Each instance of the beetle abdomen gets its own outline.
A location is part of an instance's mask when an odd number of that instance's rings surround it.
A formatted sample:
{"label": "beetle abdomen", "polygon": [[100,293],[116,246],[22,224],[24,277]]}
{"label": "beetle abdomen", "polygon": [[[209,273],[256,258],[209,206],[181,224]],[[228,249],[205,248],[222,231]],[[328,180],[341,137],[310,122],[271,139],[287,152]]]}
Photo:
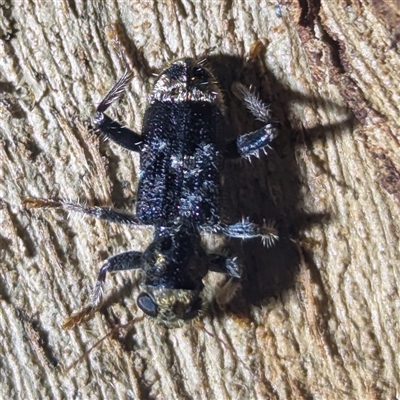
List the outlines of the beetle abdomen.
{"label": "beetle abdomen", "polygon": [[164,225],[190,219],[196,225],[211,224],[217,222],[219,218],[218,206],[220,181],[219,170],[219,155],[216,149],[215,142],[221,114],[214,103],[201,101],[179,102],[154,101],[147,110],[144,121],[142,134],[143,140],[141,151],[141,173],[139,187],[137,209],[137,216],[143,224]]}

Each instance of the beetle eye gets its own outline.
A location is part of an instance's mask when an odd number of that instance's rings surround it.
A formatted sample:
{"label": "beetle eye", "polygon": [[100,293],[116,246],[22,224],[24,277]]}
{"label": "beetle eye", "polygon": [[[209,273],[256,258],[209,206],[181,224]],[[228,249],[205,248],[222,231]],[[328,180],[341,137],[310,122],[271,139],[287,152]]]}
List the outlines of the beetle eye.
{"label": "beetle eye", "polygon": [[208,75],[204,68],[198,67],[197,67],[193,69],[192,73],[193,77],[194,77],[201,79],[207,79],[208,77]]}
{"label": "beetle eye", "polygon": [[193,304],[186,309],[184,314],[182,318],[184,320],[189,320],[195,318],[198,314],[201,307],[201,299],[197,299]]}
{"label": "beetle eye", "polygon": [[143,312],[152,317],[157,317],[158,312],[157,307],[157,305],[151,297],[146,293],[140,293],[138,297],[137,298],[137,304],[138,306]]}

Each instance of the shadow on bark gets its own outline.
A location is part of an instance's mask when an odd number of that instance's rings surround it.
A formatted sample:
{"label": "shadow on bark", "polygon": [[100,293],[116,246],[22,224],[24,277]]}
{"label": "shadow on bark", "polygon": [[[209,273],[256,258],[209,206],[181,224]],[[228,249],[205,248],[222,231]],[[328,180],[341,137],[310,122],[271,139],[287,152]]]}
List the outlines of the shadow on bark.
{"label": "shadow on bark", "polygon": [[295,153],[297,147],[340,130],[353,122],[352,116],[336,125],[318,126],[306,131],[296,131],[291,129],[288,116],[290,104],[296,103],[313,103],[313,108],[328,108],[342,112],[347,110],[325,98],[309,99],[302,94],[288,90],[267,69],[258,58],[248,61],[233,56],[219,55],[208,58],[211,67],[219,81],[224,94],[227,108],[225,135],[228,140],[261,127],[262,123],[255,120],[239,100],[232,95],[231,86],[236,81],[253,87],[263,101],[270,105],[273,119],[282,124],[280,135],[275,139],[267,156],[252,159],[252,162],[240,161],[226,162],[224,172],[224,205],[223,214],[229,222],[235,222],[246,216],[258,224],[265,220],[274,221],[279,232],[279,241],[269,248],[265,248],[259,240],[242,241],[231,239],[229,246],[233,254],[237,254],[239,248],[246,272],[242,283],[243,300],[238,295],[230,305],[231,313],[248,315],[250,305],[260,306],[270,298],[280,296],[287,290],[294,288],[299,262],[298,250],[292,240],[299,240],[298,232],[312,225],[329,223],[330,214],[316,214],[308,215],[301,211],[301,181]]}

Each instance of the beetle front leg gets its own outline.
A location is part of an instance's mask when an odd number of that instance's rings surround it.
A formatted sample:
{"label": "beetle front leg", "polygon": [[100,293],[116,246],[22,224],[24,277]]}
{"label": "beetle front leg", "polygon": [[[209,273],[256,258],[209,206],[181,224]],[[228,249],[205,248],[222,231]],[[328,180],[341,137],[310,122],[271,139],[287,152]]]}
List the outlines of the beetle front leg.
{"label": "beetle front leg", "polygon": [[242,265],[238,261],[238,257],[229,257],[219,254],[211,253],[213,254],[208,254],[209,266],[210,271],[222,273],[234,278],[241,278],[242,272]]}
{"label": "beetle front leg", "polygon": [[103,291],[107,273],[126,270],[139,269],[141,268],[141,261],[142,253],[133,251],[122,253],[108,259],[105,264],[101,268],[97,280],[94,287],[92,298],[92,303],[88,306],[66,318],[63,324],[63,329],[70,329],[81,323],[83,321],[91,318],[100,307],[103,300]]}
{"label": "beetle front leg", "polygon": [[103,298],[104,286],[107,273],[127,270],[140,269],[142,265],[141,266],[141,261],[142,253],[134,251],[128,251],[109,258],[101,268],[99,272],[97,280],[94,287],[92,299],[92,304],[93,308],[97,308],[101,305]]}

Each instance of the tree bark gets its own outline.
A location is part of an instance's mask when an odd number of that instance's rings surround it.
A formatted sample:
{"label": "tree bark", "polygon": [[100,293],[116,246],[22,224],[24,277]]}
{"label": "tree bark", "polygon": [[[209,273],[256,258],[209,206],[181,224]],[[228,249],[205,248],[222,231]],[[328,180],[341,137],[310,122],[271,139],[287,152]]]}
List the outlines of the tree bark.
{"label": "tree bark", "polygon": [[[0,221],[1,273],[0,280],[0,398],[9,399],[304,399],[394,399],[399,395],[400,169],[399,2],[241,0],[192,2],[185,0],[97,2],[92,0],[24,1],[10,0],[0,3]],[[101,141],[87,129],[94,108],[124,70],[121,48],[135,77],[122,100],[112,108],[111,116],[139,132],[154,73],[180,57],[206,57],[221,84],[227,104],[227,137],[233,137],[259,127],[230,91],[234,81],[252,86],[271,107],[274,117],[283,126],[268,155],[250,163],[227,163],[224,178],[226,218],[235,222],[244,215],[255,221],[275,220],[281,240],[268,250],[257,241],[227,243],[231,251],[240,256],[246,270],[242,286],[224,311],[212,306],[195,322],[170,331],[145,318],[127,329],[116,330],[72,369],[66,368],[115,327],[142,315],[135,303],[138,276],[131,271],[110,276],[106,285],[106,308],[70,331],[61,329],[63,319],[89,302],[93,282],[104,259],[127,250],[142,250],[150,243],[152,230],[130,228],[48,210],[24,210],[21,203],[25,197],[58,198],[134,210],[139,172],[138,156]],[[208,297],[222,284],[212,273],[206,283]],[[207,238],[209,248],[220,244],[215,239]]]}

